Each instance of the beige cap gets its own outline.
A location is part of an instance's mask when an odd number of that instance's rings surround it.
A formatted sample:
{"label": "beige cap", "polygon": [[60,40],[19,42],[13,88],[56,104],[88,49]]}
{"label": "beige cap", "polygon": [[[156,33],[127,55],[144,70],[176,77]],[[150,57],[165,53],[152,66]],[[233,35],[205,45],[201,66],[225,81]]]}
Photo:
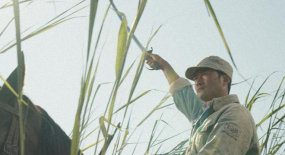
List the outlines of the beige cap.
{"label": "beige cap", "polygon": [[185,76],[191,80],[195,79],[194,78],[194,75],[196,70],[202,68],[209,68],[220,71],[224,72],[226,74],[232,79],[233,69],[230,64],[226,61],[217,56],[210,56],[203,59],[199,62],[197,66],[191,67],[188,68],[185,73]]}

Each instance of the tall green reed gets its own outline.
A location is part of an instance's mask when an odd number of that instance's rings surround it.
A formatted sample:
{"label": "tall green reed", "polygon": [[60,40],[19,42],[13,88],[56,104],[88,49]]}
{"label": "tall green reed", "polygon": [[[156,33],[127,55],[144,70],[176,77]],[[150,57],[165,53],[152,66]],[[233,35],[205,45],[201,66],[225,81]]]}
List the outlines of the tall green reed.
{"label": "tall green reed", "polygon": [[22,52],[21,45],[21,41],[20,22],[20,12],[18,0],[13,0],[13,4],[15,19],[16,36],[17,50],[18,69],[17,78],[18,85],[17,83],[18,89],[17,87],[18,98],[18,102],[19,120],[19,125],[20,131],[19,129],[20,135],[20,154],[23,155],[24,153],[24,145],[25,137],[23,120],[22,103],[23,98],[22,93],[24,74],[23,75],[24,65],[24,56]]}

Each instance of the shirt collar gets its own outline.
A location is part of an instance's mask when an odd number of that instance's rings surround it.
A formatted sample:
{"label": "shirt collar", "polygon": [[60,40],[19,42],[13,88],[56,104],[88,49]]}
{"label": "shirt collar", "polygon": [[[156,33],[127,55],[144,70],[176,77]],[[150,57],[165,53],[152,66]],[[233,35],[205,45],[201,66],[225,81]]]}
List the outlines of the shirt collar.
{"label": "shirt collar", "polygon": [[233,94],[231,95],[223,96],[218,98],[214,98],[214,99],[208,102],[210,103],[206,105],[213,105],[214,112],[215,111],[217,111],[223,107],[231,103],[239,103],[239,99],[238,99],[237,95]]}

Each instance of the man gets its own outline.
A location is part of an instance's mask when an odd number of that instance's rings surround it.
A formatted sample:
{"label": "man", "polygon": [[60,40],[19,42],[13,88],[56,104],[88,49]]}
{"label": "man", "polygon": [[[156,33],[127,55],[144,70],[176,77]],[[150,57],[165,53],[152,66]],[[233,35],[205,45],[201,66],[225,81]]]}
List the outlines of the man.
{"label": "man", "polygon": [[230,64],[226,61],[216,56],[209,56],[200,61],[197,66],[188,68],[185,74],[187,78],[195,82],[196,95],[189,81],[183,78],[180,78],[168,62],[157,55],[149,53],[146,61],[149,66],[153,68],[161,69],[167,79],[170,86],[170,92],[173,96],[176,107],[184,114],[193,125],[190,140],[190,144],[186,151],[186,155],[238,155],[256,155],[260,154],[257,134],[254,121],[249,111],[243,106],[239,102],[237,95],[229,95],[232,78],[233,70]]}

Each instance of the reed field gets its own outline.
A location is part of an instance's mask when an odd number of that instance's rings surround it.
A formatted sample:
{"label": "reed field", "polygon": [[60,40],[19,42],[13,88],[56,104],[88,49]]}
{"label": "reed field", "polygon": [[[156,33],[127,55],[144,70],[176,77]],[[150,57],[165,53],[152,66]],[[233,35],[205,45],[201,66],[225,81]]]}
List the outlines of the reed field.
{"label": "reed field", "polygon": [[[222,29],[227,26],[227,20],[220,21],[219,15],[226,14],[230,10],[215,10],[215,1],[206,0],[199,2],[192,2],[202,12],[190,14],[180,13],[178,8],[176,14],[167,13],[168,7],[174,7],[175,3],[186,7],[190,3],[173,2],[168,6],[155,10],[154,4],[171,3],[160,1],[141,0],[135,1],[100,1],[96,0],[86,1],[66,1],[6,0],[0,2],[0,18],[4,17],[0,24],[0,56],[1,60],[13,57],[13,61],[4,64],[0,61],[1,70],[0,74],[3,84],[8,74],[18,65],[20,76],[25,63],[28,69],[26,73],[27,81],[22,81],[22,74],[18,79],[19,86],[24,86],[24,95],[26,86],[34,85],[38,87],[39,99],[48,100],[45,105],[35,101],[34,103],[42,106],[65,131],[72,140],[71,154],[76,155],[78,151],[86,155],[93,154],[183,154],[188,145],[188,141],[191,125],[176,108],[168,91],[168,85],[160,71],[150,71],[145,64],[145,53],[153,47],[154,53],[166,58],[183,77],[187,66],[195,65],[197,61],[186,64],[180,57],[175,57],[175,52],[180,52],[179,47],[189,46],[194,51],[204,51],[205,55],[223,55],[232,65],[237,79],[233,81],[231,91],[238,94],[241,103],[251,111],[256,123],[262,155],[280,155],[285,154],[285,107],[285,98],[284,70],[266,70],[261,74],[253,76],[244,73],[247,69],[243,64],[256,65],[251,63],[257,61],[262,54],[253,56],[237,52],[234,38],[227,39],[228,28]],[[205,39],[207,34],[214,34],[205,41],[205,48],[196,49],[193,39],[198,36],[182,33],[189,31],[178,26],[174,22],[185,20],[187,16],[195,16],[202,13],[205,18],[190,22],[189,26],[195,23],[207,22],[210,30],[199,32]],[[54,86],[46,91],[41,82],[31,79],[30,71],[51,76],[53,80],[46,78],[47,83]],[[23,122],[20,121],[20,138],[21,154],[23,154],[24,142]],[[22,98],[22,90],[18,94],[19,116],[22,118],[21,107],[25,105]],[[220,51],[214,49],[208,53],[206,47],[213,45],[209,42],[217,40]],[[189,37],[189,44],[181,43],[174,38]],[[169,50],[177,46],[177,50],[170,54],[163,50],[166,45]],[[65,83],[53,82],[58,79],[62,81],[72,79],[75,83]],[[54,62],[59,64],[69,62],[68,67],[55,66]],[[161,20],[155,18],[159,13],[167,17]],[[53,52],[61,45],[64,52]],[[268,62],[260,62],[260,66],[266,63],[275,65],[272,60]],[[58,69],[59,73],[55,74],[50,68]],[[24,61],[21,50],[25,54],[26,62]],[[68,30],[59,32],[59,28]],[[41,63],[49,64],[44,67]],[[197,27],[192,31],[199,31]],[[248,61],[241,62],[241,58]],[[197,60],[190,57],[190,61]],[[33,96],[32,92],[26,96]],[[39,13],[33,17],[34,12]],[[68,47],[71,43],[74,47]],[[36,61],[33,65],[30,61]],[[179,63],[186,65],[181,67]],[[193,58],[195,53],[190,54]],[[158,39],[166,38],[162,41]],[[6,67],[2,65],[10,65]],[[57,93],[56,89],[60,89]]]}

